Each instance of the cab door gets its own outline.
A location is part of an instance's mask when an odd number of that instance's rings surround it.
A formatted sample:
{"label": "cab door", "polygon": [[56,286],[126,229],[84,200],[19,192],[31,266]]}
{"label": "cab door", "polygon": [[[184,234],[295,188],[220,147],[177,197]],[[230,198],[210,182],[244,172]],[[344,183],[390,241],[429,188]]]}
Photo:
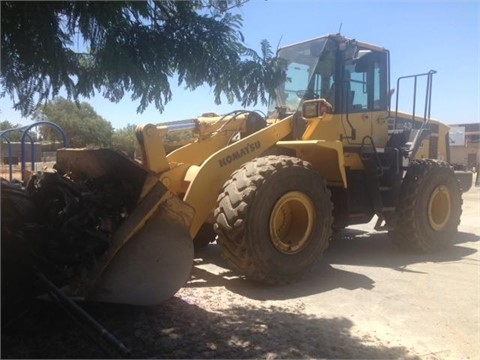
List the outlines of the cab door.
{"label": "cab door", "polygon": [[[367,136],[372,138],[376,147],[384,147],[388,139],[388,93],[387,54],[385,53],[368,50],[359,51],[357,58],[344,64],[343,75],[343,85],[340,95],[342,99],[343,107],[341,111],[342,115],[342,124],[346,135],[345,139],[346,145],[354,146],[362,144],[363,139]],[[355,139],[347,135],[354,129]]]}
{"label": "cab door", "polygon": [[388,53],[384,52],[374,52],[369,61],[368,82],[370,85],[368,105],[371,119],[371,135],[377,148],[384,148],[388,140],[388,122],[390,101],[390,97],[392,93],[389,88],[388,63]]}

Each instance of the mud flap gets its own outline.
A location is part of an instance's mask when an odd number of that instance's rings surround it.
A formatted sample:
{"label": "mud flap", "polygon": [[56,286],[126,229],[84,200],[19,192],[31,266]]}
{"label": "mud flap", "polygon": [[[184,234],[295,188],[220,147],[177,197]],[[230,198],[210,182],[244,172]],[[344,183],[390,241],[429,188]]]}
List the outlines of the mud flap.
{"label": "mud flap", "polygon": [[[173,296],[186,282],[190,275],[194,255],[193,242],[189,234],[189,225],[194,214],[194,210],[178,198],[167,191],[162,197],[158,206],[152,215],[147,216],[144,212],[149,212],[148,206],[144,209],[140,206],[136,214],[132,214],[131,218],[127,220],[125,226],[117,231],[119,242],[124,244],[117,251],[96,281],[86,300],[139,305],[155,305]],[[139,222],[148,217],[143,227],[136,231],[128,241],[124,241],[125,234],[130,232],[132,227],[139,227]]]}

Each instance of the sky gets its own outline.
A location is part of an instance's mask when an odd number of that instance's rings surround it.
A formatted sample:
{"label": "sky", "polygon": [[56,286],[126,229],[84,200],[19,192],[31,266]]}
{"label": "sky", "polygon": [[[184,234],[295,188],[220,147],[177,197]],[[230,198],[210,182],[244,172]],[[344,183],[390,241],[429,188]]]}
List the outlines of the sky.
{"label": "sky", "polygon": [[[432,69],[437,71],[433,79],[431,117],[448,124],[480,123],[480,0],[435,1],[431,0],[403,1],[375,0],[368,1],[300,0],[251,0],[236,11],[243,17],[243,33],[246,45],[260,53],[260,42],[265,38],[275,48],[330,34],[341,32],[345,37],[380,46],[390,50],[391,87],[395,87],[397,77],[427,72]],[[176,81],[172,79],[171,83],[173,98],[161,113],[152,105],[139,115],[136,111],[138,103],[131,101],[127,94],[120,103],[112,103],[99,95],[94,98],[80,100],[90,103],[98,114],[111,123],[115,129],[123,128],[128,124],[157,123],[194,118],[206,112],[225,113],[243,108],[237,103],[228,104],[226,100],[219,106],[214,103],[213,92],[207,86],[190,91],[176,85]],[[14,124],[30,124],[32,120],[23,118],[12,109],[12,101],[8,98],[0,98],[0,121],[7,120]],[[266,111],[266,106],[258,105],[248,109]]]}

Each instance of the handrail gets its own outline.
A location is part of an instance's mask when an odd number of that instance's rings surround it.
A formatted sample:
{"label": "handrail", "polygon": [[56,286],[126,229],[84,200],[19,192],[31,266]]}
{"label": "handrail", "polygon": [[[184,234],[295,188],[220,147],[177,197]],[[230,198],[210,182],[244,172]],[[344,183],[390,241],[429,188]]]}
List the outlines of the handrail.
{"label": "handrail", "polygon": [[420,74],[404,76],[398,78],[397,81],[396,104],[394,130],[396,128],[398,117],[399,98],[400,92],[400,84],[401,80],[410,78],[414,78],[413,100],[412,123],[412,128],[414,128],[415,120],[416,103],[417,91],[417,79],[420,77],[427,76],[426,93],[424,115],[424,123],[430,120],[431,101],[432,91],[432,81],[433,75],[437,73],[435,70],[430,70],[429,72]]}
{"label": "handrail", "polygon": [[[413,99],[413,109],[412,113],[411,124],[406,130],[417,130],[413,140],[409,143],[409,147],[406,151],[406,155],[410,159],[414,158],[424,137],[424,133],[430,120],[431,110],[431,101],[432,91],[433,75],[437,73],[435,70],[431,70],[426,73],[419,74],[400,77],[398,78],[397,83],[396,106],[394,124],[394,129],[397,128],[400,85],[401,80],[412,78],[414,79]],[[427,76],[427,79],[425,93],[425,104],[422,125],[417,129],[415,129],[415,117],[417,93],[417,78]],[[404,128],[405,130],[405,123]]]}
{"label": "handrail", "polygon": [[371,147],[373,149],[373,153],[375,160],[377,171],[376,175],[381,177],[384,173],[380,158],[379,157],[373,138],[370,136],[365,136],[362,140],[360,151],[363,160],[363,156],[366,143],[366,139],[370,141]]}

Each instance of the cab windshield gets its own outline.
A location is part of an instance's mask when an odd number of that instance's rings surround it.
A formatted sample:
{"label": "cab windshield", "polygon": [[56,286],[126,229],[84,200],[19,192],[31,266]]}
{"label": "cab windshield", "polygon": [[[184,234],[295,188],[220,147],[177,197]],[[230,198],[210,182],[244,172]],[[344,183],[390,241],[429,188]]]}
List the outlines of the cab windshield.
{"label": "cab windshield", "polygon": [[287,114],[293,113],[300,108],[304,100],[319,98],[324,98],[330,101],[333,101],[332,85],[334,81],[335,69],[335,55],[333,51],[327,50],[327,46],[328,38],[319,38],[279,49],[277,56],[285,61],[286,81],[278,86],[276,90],[276,97],[270,99],[268,113],[270,117],[277,117],[281,110]]}

